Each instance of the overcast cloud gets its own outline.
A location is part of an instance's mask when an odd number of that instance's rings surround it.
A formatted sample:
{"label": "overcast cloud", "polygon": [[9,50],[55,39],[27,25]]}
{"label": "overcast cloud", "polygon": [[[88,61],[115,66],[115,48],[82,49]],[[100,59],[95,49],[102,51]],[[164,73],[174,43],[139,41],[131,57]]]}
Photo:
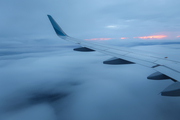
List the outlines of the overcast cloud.
{"label": "overcast cloud", "polygon": [[[89,1],[77,0],[76,1],[70,0],[53,0],[49,1],[41,0],[37,1],[33,0],[29,1],[18,0],[14,1],[10,0],[0,1],[0,12],[1,16],[0,25],[0,119],[3,120],[58,120],[132,120],[180,120],[180,114],[179,116],[180,106],[179,97],[163,97],[158,94],[169,85],[173,83],[172,81],[153,81],[147,80],[147,76],[156,71],[136,64],[130,65],[114,66],[101,64],[103,61],[112,57],[96,52],[88,53],[81,53],[73,51],[72,49],[79,46],[63,41],[57,37],[46,15],[51,14],[68,35],[78,38],[86,39],[97,38],[115,38],[105,41],[100,41],[104,44],[109,44],[131,48],[156,53],[161,56],[167,56],[171,59],[180,60],[179,53],[180,45],[179,45],[180,27],[179,7],[180,1],[176,0],[105,0],[93,0]],[[132,37],[145,36],[150,36],[152,35],[166,35],[166,39],[152,39],[142,40]],[[129,39],[118,39],[124,37]]]}
{"label": "overcast cloud", "polygon": [[[145,36],[157,34],[165,34],[172,38],[179,35],[180,19],[179,15],[178,15],[180,11],[179,7],[180,1],[176,0],[117,0],[93,0],[89,1],[77,0],[76,1],[70,0],[63,0],[59,1],[55,0],[47,1],[42,0],[36,1],[35,0],[27,1],[19,0],[15,1],[8,0],[0,2],[0,8],[1,20],[0,25],[1,37],[29,37],[42,38],[50,37],[54,36],[51,26],[45,14],[51,14],[67,33],[72,36],[85,39],[85,38],[100,37],[110,37],[114,38],[119,37],[130,37]],[[111,26],[113,25],[118,26],[118,29],[108,29],[107,26]]]}

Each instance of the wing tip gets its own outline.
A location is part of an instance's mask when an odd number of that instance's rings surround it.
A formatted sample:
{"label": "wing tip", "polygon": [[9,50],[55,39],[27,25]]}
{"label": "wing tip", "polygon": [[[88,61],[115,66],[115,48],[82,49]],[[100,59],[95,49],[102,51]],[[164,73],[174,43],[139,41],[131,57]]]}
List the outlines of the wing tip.
{"label": "wing tip", "polygon": [[58,36],[68,36],[61,28],[53,18],[51,15],[47,14],[48,17],[55,31]]}

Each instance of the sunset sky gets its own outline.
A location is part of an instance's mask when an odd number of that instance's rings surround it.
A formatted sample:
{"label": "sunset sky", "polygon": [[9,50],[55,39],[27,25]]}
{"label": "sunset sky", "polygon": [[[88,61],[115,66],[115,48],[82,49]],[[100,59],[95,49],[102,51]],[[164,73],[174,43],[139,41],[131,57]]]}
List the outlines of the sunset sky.
{"label": "sunset sky", "polygon": [[78,0],[74,1],[70,0],[64,0],[58,1],[54,0],[48,1],[34,1],[36,0],[26,1],[21,0],[13,1],[7,0],[0,2],[0,9],[1,17],[0,28],[1,36],[0,34],[1,42],[3,38],[18,39],[24,38],[29,39],[33,38],[37,39],[42,38],[57,38],[56,36],[54,37],[54,33],[48,20],[46,15],[48,14],[52,15],[68,35],[78,38],[86,39],[103,38],[113,38],[117,39],[121,38],[138,39],[158,39],[175,40],[179,40],[180,32],[180,19],[179,14],[180,10],[179,7],[180,1],[176,0],[114,0],[94,0],[88,1]]}
{"label": "sunset sky", "polygon": [[180,60],[180,4],[180,0],[13,0],[1,0],[0,3],[0,94],[0,120],[148,120],[180,120],[180,97],[163,97],[158,94],[173,82],[171,80],[159,81],[148,80],[146,77],[155,72],[153,69],[144,67],[137,64],[125,65],[104,65],[102,62],[113,57],[97,52],[84,53],[73,51],[73,49],[81,46],[61,40],[55,33],[47,17],[47,14],[51,15],[68,35],[73,37],[82,39],[93,42],[99,42],[103,44],[114,45],[120,47],[127,47],[133,50],[142,51],[146,53],[149,52],[153,55],[159,56],[170,59]]}

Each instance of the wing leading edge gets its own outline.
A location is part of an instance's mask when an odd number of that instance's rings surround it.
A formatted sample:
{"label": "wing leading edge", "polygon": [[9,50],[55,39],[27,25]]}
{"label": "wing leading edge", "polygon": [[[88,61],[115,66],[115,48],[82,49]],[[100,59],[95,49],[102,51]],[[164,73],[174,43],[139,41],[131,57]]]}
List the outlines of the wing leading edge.
{"label": "wing leading edge", "polygon": [[163,80],[170,79],[175,82],[171,85],[169,86],[163,91],[161,93],[162,96],[180,96],[180,62],[178,61],[170,60],[165,57],[165,58],[157,56],[154,56],[146,54],[140,53],[136,51],[129,49],[112,46],[99,44],[92,42],[82,40],[73,38],[68,36],[61,28],[56,22],[49,14],[48,17],[57,35],[61,38],[67,41],[73,42],[83,47],[73,49],[76,51],[87,52],[97,51],[108,55],[110,55],[114,57],[110,59],[103,62],[105,64],[117,65],[118,64],[134,64],[134,63],[142,65],[153,69],[157,71],[157,72],[147,77],[148,79],[157,80]]}

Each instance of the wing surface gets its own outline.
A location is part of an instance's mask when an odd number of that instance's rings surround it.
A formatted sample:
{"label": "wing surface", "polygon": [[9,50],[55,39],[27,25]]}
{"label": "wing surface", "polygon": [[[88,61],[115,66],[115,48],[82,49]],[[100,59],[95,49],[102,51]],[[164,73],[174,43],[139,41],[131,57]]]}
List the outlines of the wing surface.
{"label": "wing surface", "polygon": [[[160,57],[158,56],[145,53],[144,53],[127,48],[124,48],[107,45],[104,45],[93,42],[83,40],[79,39],[73,38],[69,36],[64,32],[50,15],[48,15],[48,17],[57,35],[61,38],[67,41],[69,41],[80,45],[82,47],[78,48],[76,48],[73,50],[84,52],[86,52],[97,51],[111,56],[114,57],[102,63],[107,64],[130,64],[134,63],[148,67],[153,69],[157,71],[157,72],[147,77],[148,79],[159,80],[170,79],[176,83],[171,85],[170,86],[171,89],[167,89],[170,87],[168,86],[163,92],[162,90],[161,95],[166,96],[180,96],[180,85],[179,83],[180,79],[180,62],[178,61],[171,60],[166,57]],[[179,87],[177,87],[177,83],[179,86]],[[174,89],[173,88],[172,90],[173,86],[175,86]],[[178,93],[177,91],[178,89]]]}

